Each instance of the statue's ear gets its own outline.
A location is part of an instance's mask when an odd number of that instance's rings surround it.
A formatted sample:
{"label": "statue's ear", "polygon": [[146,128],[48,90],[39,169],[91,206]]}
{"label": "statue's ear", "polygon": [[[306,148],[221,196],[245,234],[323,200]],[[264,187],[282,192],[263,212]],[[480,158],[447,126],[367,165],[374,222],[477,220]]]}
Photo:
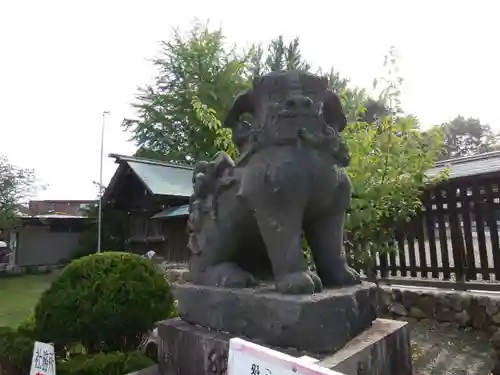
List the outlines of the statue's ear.
{"label": "statue's ear", "polygon": [[223,128],[234,128],[238,122],[240,118],[240,116],[246,113],[253,114],[254,110],[253,94],[253,90],[250,89],[238,95],[234,101],[232,106],[229,111],[223,123]]}
{"label": "statue's ear", "polygon": [[340,132],[346,127],[347,123],[347,119],[343,111],[340,99],[338,95],[332,90],[328,89],[325,94],[325,98],[323,102],[323,115],[327,124],[333,127]]}

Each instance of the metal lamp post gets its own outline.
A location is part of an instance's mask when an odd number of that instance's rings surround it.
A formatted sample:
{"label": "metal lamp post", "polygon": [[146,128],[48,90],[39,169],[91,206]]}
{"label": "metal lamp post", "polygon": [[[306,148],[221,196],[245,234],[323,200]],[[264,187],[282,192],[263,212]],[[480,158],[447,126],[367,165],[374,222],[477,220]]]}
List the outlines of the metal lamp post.
{"label": "metal lamp post", "polygon": [[105,122],[107,115],[111,115],[109,111],[104,111],[102,114],[101,138],[100,162],[100,168],[99,189],[99,193],[98,216],[98,228],[97,249],[97,253],[101,253],[102,222],[102,201],[103,191],[102,187],[103,171],[104,146]]}

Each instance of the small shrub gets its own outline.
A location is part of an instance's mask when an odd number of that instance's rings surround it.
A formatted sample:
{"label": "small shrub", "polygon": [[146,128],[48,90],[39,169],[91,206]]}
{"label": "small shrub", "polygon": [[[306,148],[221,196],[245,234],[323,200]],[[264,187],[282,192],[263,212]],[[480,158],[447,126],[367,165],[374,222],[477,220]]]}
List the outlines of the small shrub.
{"label": "small shrub", "polygon": [[30,368],[34,343],[33,338],[16,330],[9,327],[0,327],[0,373],[13,374],[21,374],[28,373]]}
{"label": "small shrub", "polygon": [[140,352],[131,352],[127,353],[117,352],[112,352],[108,353],[99,353],[87,355],[82,355],[74,357],[66,361],[59,362],[57,366],[57,374],[60,375],[123,375],[143,369],[154,365],[153,361]]}
{"label": "small shrub", "polygon": [[96,352],[122,351],[135,350],[141,344],[149,330],[153,328],[155,323],[170,316],[173,310],[173,298],[169,284],[154,264],[133,254],[117,252],[107,252],[83,257],[70,263],[46,291],[42,295],[35,309],[36,330],[42,341],[53,342],[57,345],[68,345],[80,342],[89,353]]}
{"label": "small shrub", "polygon": [[20,333],[28,337],[35,338],[36,325],[35,318],[34,314],[31,314],[24,320],[18,325],[17,330]]}

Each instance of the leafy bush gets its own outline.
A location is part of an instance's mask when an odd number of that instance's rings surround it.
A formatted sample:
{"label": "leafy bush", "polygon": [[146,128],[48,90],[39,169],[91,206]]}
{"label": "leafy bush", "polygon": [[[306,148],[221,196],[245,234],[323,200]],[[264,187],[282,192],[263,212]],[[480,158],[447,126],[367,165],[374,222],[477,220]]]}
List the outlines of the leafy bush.
{"label": "leafy bush", "polygon": [[131,352],[127,353],[117,352],[101,353],[77,356],[66,361],[62,361],[58,363],[57,371],[58,375],[99,375],[103,374],[110,375],[123,375],[143,369],[154,365],[153,361],[140,352]]}
{"label": "leafy bush", "polygon": [[[348,146],[350,157],[350,163],[347,169],[353,189],[350,211],[346,216],[345,231],[347,241],[346,251],[349,263],[357,269],[371,271],[376,253],[385,253],[396,250],[391,244],[395,238],[395,225],[408,221],[417,214],[421,207],[420,197],[423,190],[430,185],[439,181],[444,175],[431,179],[426,176],[425,172],[432,167],[443,148],[443,135],[439,129],[433,128],[425,132],[420,129],[420,124],[416,117],[403,115],[399,100],[402,78],[398,76],[395,52],[391,50],[384,65],[388,73],[380,80],[385,84],[377,101],[386,113],[375,119],[367,119],[368,97],[358,103],[345,103],[346,88],[338,90],[343,102],[343,108],[356,104],[355,116],[348,116],[351,120],[342,135]],[[237,152],[231,140],[231,132],[227,129],[223,128],[215,110],[204,103],[197,97],[193,97],[192,104],[194,112],[202,123],[216,134],[215,145],[235,159]],[[311,262],[307,241],[303,240],[302,244],[307,260]]]}
{"label": "leafy bush", "polygon": [[30,314],[29,316],[18,325],[17,330],[20,333],[28,337],[35,338],[35,334],[36,328],[35,318],[34,314]]}
{"label": "leafy bush", "polygon": [[154,264],[133,254],[117,252],[107,252],[86,256],[70,263],[61,274],[42,295],[35,309],[36,329],[42,341],[53,342],[57,345],[67,345],[80,342],[89,353],[101,351],[105,352],[135,350],[141,344],[149,330],[153,328],[155,322],[169,317],[173,310],[173,298],[169,284]]}
{"label": "leafy bush", "polygon": [[34,344],[33,338],[17,330],[7,327],[0,327],[0,373],[15,374],[23,374],[29,372]]}

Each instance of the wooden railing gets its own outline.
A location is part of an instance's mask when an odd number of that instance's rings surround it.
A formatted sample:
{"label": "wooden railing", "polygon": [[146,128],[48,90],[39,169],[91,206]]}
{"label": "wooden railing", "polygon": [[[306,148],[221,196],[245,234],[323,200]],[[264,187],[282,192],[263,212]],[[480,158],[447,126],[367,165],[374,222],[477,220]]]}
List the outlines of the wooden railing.
{"label": "wooden railing", "polygon": [[424,194],[423,201],[423,210],[411,222],[400,227],[396,233],[396,246],[399,250],[376,258],[376,269],[378,279],[383,282],[420,286],[434,286],[457,289],[500,290],[500,246],[499,242],[500,210],[500,194],[497,181],[474,181],[468,185],[458,185],[448,182]]}

